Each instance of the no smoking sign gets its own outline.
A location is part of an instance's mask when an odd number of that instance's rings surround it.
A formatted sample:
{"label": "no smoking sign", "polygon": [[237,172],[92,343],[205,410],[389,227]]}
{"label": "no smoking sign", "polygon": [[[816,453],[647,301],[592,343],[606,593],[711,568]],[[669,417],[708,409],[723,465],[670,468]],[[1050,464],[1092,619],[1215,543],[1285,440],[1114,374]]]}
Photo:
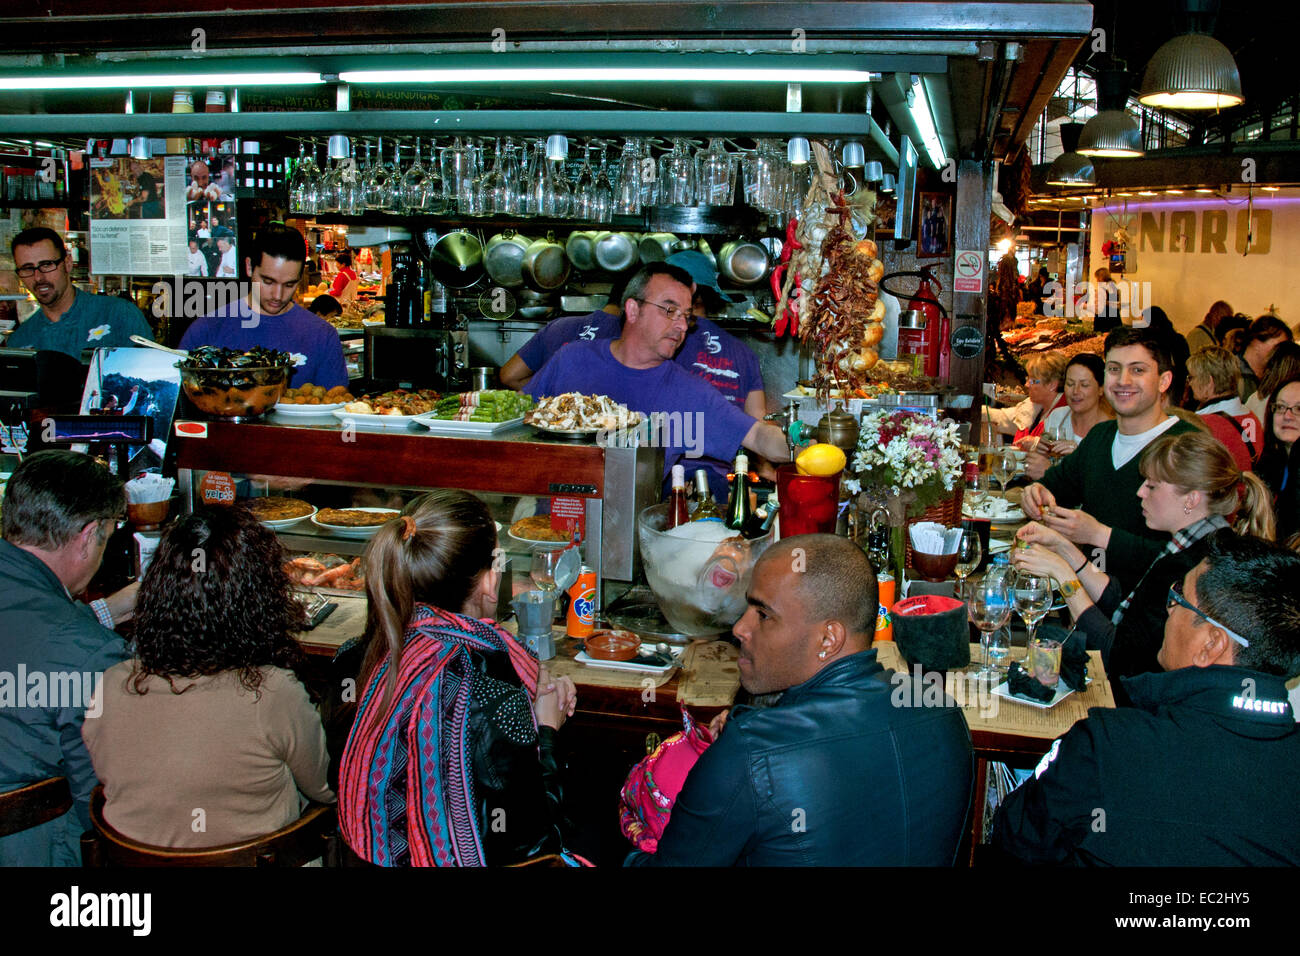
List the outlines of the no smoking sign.
{"label": "no smoking sign", "polygon": [[954,292],[982,293],[984,288],[985,257],[977,250],[958,250],[955,257],[954,268]]}

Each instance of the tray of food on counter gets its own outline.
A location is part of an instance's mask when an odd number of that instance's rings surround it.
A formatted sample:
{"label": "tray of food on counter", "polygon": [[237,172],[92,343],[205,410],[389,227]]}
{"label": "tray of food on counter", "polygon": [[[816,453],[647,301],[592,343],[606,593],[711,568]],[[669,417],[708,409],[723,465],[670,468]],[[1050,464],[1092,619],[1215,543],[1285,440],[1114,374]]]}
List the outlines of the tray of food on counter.
{"label": "tray of food on counter", "polygon": [[290,527],[316,514],[318,509],[306,501],[280,496],[265,496],[243,499],[243,502],[266,527],[276,530]]}
{"label": "tray of food on counter", "polygon": [[390,508],[368,507],[357,507],[344,509],[324,508],[319,510],[311,518],[311,522],[319,528],[340,537],[359,539],[371,537],[385,524],[400,514],[399,510]]}
{"label": "tray of food on counter", "polygon": [[523,419],[526,423],[545,433],[562,437],[583,438],[590,437],[603,430],[636,428],[644,420],[642,415],[604,395],[584,395],[576,391],[555,396],[543,397]]}
{"label": "tray of food on counter", "polygon": [[352,558],[330,553],[314,552],[298,555],[285,562],[284,569],[295,585],[317,589],[327,592],[332,590],[346,593],[364,591],[365,583],[360,557]]}
{"label": "tray of food on counter", "polygon": [[441,396],[439,392],[427,389],[413,390],[397,389],[375,395],[362,395],[357,401],[345,403],[342,408],[330,412],[341,421],[384,427],[404,427],[419,416],[428,414],[434,411]]}
{"label": "tray of food on counter", "polygon": [[307,383],[297,388],[290,388],[286,390],[272,409],[275,414],[293,417],[305,417],[323,415],[343,407],[347,403],[356,400],[345,386],[336,386],[328,390],[321,386]]}
{"label": "tray of food on counter", "polygon": [[445,395],[437,402],[434,411],[416,416],[414,420],[435,434],[448,435],[486,435],[514,427],[523,422],[525,414],[533,407],[532,397],[509,390],[482,390]]}

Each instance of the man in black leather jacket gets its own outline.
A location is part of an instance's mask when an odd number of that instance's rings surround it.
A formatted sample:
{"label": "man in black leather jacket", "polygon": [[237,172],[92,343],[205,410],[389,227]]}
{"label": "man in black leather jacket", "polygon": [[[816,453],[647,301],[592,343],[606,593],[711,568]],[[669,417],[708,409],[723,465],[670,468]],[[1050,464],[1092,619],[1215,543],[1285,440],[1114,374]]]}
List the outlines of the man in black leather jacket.
{"label": "man in black leather jacket", "polygon": [[1300,737],[1285,682],[1300,673],[1300,556],[1224,530],[1210,538],[1209,555],[1183,577],[1181,594],[1171,598],[1159,660],[1165,672],[1122,679],[1135,706],[1094,710],[1053,744],[1031,778],[1010,794],[996,815],[992,842],[1002,855],[1024,863],[1127,866],[1300,865],[1300,830],[1295,823],[1295,808],[1300,802]]}
{"label": "man in black leather jacket", "polygon": [[873,569],[860,548],[832,534],[782,539],[757,562],[747,597],[749,608],[733,630],[740,643],[739,668],[743,687],[753,695],[785,691],[777,705],[763,709],[736,707],[717,741],[701,756],[685,782],[655,855],[633,854],[628,864],[718,866],[745,865],[953,865],[963,836],[971,801],[973,763],[970,736],[963,714],[948,698],[943,706],[896,706],[897,700],[921,701],[921,691],[906,696],[895,691],[907,675],[888,676],[870,649],[876,620],[877,590]]}

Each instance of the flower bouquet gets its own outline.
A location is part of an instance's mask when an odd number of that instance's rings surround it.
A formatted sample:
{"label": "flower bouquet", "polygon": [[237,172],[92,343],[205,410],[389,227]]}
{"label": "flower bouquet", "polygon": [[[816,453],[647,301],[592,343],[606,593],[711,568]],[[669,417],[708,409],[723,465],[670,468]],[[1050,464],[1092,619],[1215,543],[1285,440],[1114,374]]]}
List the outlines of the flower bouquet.
{"label": "flower bouquet", "polygon": [[905,547],[903,529],[908,519],[920,516],[927,508],[952,494],[960,478],[963,465],[956,423],[948,420],[937,421],[917,412],[881,410],[861,417],[859,441],[850,465],[856,477],[846,478],[845,487],[851,493],[859,495],[859,506],[864,512],[883,507],[891,530],[892,562],[897,572],[901,572]]}

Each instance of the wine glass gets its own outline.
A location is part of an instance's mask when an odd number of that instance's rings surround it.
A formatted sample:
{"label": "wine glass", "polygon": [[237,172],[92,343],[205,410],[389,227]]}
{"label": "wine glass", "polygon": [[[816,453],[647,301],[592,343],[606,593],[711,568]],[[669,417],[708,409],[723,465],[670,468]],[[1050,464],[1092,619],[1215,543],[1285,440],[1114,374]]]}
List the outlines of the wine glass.
{"label": "wine glass", "polygon": [[573,188],[571,212],[574,218],[586,220],[594,220],[596,207],[595,178],[590,162],[591,154],[591,146],[589,142],[584,147],[584,154],[583,163],[576,182]]}
{"label": "wine glass", "polygon": [[1015,609],[1024,622],[1028,633],[1025,666],[1028,667],[1029,646],[1034,642],[1036,629],[1040,621],[1050,612],[1053,601],[1053,587],[1051,578],[1022,571],[1016,574],[1013,583],[1013,598]]}
{"label": "wine glass", "polygon": [[1001,495],[1005,496],[1007,482],[1015,476],[1016,468],[1016,459],[1012,450],[1008,449],[992,453],[991,458],[991,477],[998,481]]}
{"label": "wine glass", "polygon": [[508,210],[508,199],[506,182],[503,170],[503,158],[501,141],[496,139],[492,168],[482,178],[482,190],[484,201],[483,214],[489,216],[506,214]]}
{"label": "wine glass", "polygon": [[519,159],[518,148],[512,139],[508,137],[504,146],[503,163],[501,172],[503,183],[499,199],[502,206],[495,211],[499,214],[503,213],[512,216],[519,216],[526,213],[526,201],[523,172]]}
{"label": "wine glass", "polygon": [[377,154],[377,162],[369,164],[363,184],[363,194],[366,207],[371,210],[382,210],[387,207],[389,200],[389,181],[393,175],[393,169],[384,161],[383,140],[381,136],[378,141]]}
{"label": "wine glass", "polygon": [[732,200],[730,189],[732,183],[731,174],[731,157],[725,150],[722,139],[714,138],[709,141],[708,148],[697,155],[698,202],[701,205],[730,205]]}
{"label": "wine glass", "polygon": [[974,515],[989,496],[989,474],[979,470],[978,463],[971,470],[966,473],[964,481],[964,497],[969,503],[969,509]]}
{"label": "wine glass", "polygon": [[530,576],[537,589],[550,593],[557,590],[554,574],[562,551],[557,549],[537,550],[532,554]]}
{"label": "wine glass", "polygon": [[615,212],[621,215],[635,215],[641,212],[641,173],[640,158],[636,141],[628,137],[624,142],[618,168],[618,183],[613,204]]}
{"label": "wine glass", "polygon": [[401,175],[400,186],[401,206],[404,213],[408,214],[426,211],[428,184],[428,174],[421,161],[421,143],[418,136],[415,141],[413,162]]}
{"label": "wine glass", "polygon": [[296,214],[313,215],[317,212],[316,204],[312,201],[315,194],[315,185],[321,173],[312,155],[305,155],[306,145],[300,142],[299,159],[291,178],[289,187],[291,211]]}
{"label": "wine glass", "polygon": [[688,151],[686,139],[677,138],[673,142],[673,150],[661,157],[659,163],[659,204],[690,206],[695,204],[696,187],[694,163]]}
{"label": "wine glass", "polygon": [[1010,620],[1012,607],[1010,594],[1006,582],[1000,574],[985,574],[972,588],[967,602],[969,619],[981,633],[981,642],[984,652],[984,663],[977,676],[982,679],[996,678],[998,671],[990,662],[990,648],[994,633],[1001,630]]}
{"label": "wine glass", "polygon": [[957,549],[958,560],[954,568],[954,574],[958,580],[957,589],[957,596],[960,601],[964,598],[965,584],[966,578],[976,569],[982,558],[982,549],[979,534],[973,529],[966,528],[962,530]]}
{"label": "wine glass", "polygon": [[604,224],[611,222],[613,210],[614,196],[613,186],[609,176],[609,171],[607,160],[606,145],[602,143],[599,147],[597,170],[593,187],[594,197],[593,219]]}

